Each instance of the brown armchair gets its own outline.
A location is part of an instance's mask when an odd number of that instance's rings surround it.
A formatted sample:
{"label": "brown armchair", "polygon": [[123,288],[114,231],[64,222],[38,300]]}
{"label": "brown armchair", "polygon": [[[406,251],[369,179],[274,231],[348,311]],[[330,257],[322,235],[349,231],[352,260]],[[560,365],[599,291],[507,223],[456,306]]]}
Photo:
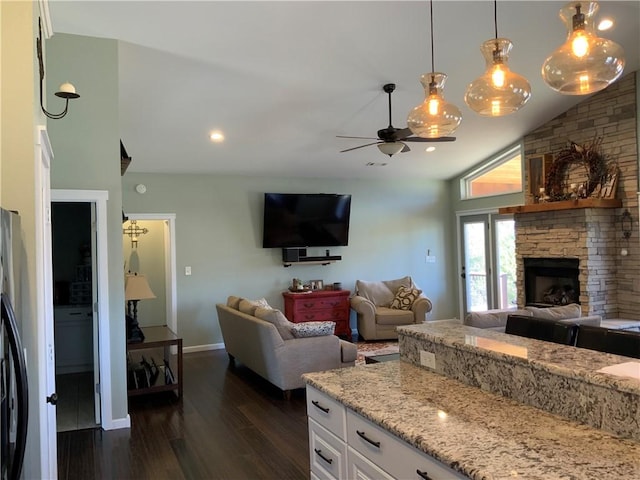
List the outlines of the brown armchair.
{"label": "brown armchair", "polygon": [[[428,312],[432,310],[432,303],[423,293],[418,294],[414,291],[406,296],[402,294],[411,290],[420,290],[409,275],[402,278],[393,280],[372,282],[357,280],[355,295],[350,298],[351,308],[357,313],[357,325],[359,337],[366,340],[393,339],[398,338],[396,327],[404,325],[419,324],[426,321]],[[401,291],[400,287],[405,287]]]}

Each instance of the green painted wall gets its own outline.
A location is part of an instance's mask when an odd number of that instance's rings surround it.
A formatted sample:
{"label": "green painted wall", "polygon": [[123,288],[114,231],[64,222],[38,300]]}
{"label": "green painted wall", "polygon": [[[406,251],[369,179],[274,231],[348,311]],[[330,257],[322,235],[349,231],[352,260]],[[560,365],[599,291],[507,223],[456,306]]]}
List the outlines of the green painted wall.
{"label": "green painted wall", "polygon": [[[265,297],[274,307],[283,308],[282,294],[295,276],[304,280],[322,279],[325,284],[341,281],[344,287],[353,291],[356,279],[370,280],[391,279],[410,274],[435,304],[431,319],[450,318],[455,312],[455,299],[449,287],[452,282],[450,247],[452,241],[449,200],[445,182],[435,181],[338,180],[334,179],[271,178],[232,176],[148,174],[128,173],[123,177],[123,205],[126,213],[176,213],[177,299],[178,330],[187,347],[221,343],[221,338],[215,308],[216,302],[225,302],[228,295],[238,295],[253,298]],[[282,266],[280,249],[261,248],[263,192],[347,193],[352,195],[352,204],[349,246],[331,248],[331,255],[342,255],[343,260],[327,266]],[[427,250],[438,258],[435,264],[426,264]],[[138,183],[147,185],[147,192],[141,195],[134,190]],[[325,248],[309,249],[308,255],[323,255]],[[192,276],[184,276],[184,266],[192,266]]]}
{"label": "green painted wall", "polygon": [[48,109],[57,114],[64,106],[62,100],[52,95],[63,82],[71,80],[81,97],[71,102],[68,115],[62,119],[49,121],[49,132],[55,157],[52,163],[51,182],[52,189],[101,190],[108,191],[108,213],[109,301],[110,319],[99,319],[110,323],[110,330],[112,382],[112,410],[114,419],[124,419],[127,415],[124,306],[124,279],[122,263],[121,203],[118,91],[118,41],[62,34],[57,34],[47,42],[47,75]]}

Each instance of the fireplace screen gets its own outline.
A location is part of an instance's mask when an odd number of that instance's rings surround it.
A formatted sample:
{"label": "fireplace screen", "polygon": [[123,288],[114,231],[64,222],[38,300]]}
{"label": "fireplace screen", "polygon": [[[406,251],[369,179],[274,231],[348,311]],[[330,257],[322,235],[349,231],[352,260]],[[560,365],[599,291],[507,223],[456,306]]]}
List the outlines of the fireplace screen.
{"label": "fireplace screen", "polygon": [[579,303],[580,288],[579,279],[579,260],[563,258],[524,258],[524,274],[525,304],[539,307]]}

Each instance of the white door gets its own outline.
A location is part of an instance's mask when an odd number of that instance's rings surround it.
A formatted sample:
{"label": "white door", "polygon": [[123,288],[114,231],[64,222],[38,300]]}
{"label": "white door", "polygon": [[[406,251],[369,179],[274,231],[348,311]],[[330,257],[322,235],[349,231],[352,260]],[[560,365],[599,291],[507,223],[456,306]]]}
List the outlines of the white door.
{"label": "white door", "polygon": [[516,302],[515,229],[514,221],[511,215],[487,214],[465,215],[460,217],[460,231],[461,261],[460,270],[463,316],[472,311],[480,311],[498,308],[515,308]]}
{"label": "white door", "polygon": [[96,252],[97,250],[97,227],[95,203],[91,203],[91,252],[93,252],[91,257],[92,267],[92,292],[93,346],[93,363],[94,385],[94,412],[96,425],[101,425],[101,415],[100,380],[100,348],[99,335],[98,282],[98,265]]}

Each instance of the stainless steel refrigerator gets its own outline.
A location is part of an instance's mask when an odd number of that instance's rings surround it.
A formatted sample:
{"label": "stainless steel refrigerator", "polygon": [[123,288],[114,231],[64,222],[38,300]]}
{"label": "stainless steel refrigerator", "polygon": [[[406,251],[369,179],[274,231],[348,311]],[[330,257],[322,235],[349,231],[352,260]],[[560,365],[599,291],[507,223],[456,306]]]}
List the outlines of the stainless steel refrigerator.
{"label": "stainless steel refrigerator", "polygon": [[21,277],[21,253],[23,248],[20,238],[20,220],[17,214],[0,208],[0,273],[1,289],[0,352],[0,449],[1,461],[0,480],[18,480],[22,469],[26,443],[28,414],[28,384],[24,351],[21,340],[21,318],[20,313],[21,297],[20,293]]}

